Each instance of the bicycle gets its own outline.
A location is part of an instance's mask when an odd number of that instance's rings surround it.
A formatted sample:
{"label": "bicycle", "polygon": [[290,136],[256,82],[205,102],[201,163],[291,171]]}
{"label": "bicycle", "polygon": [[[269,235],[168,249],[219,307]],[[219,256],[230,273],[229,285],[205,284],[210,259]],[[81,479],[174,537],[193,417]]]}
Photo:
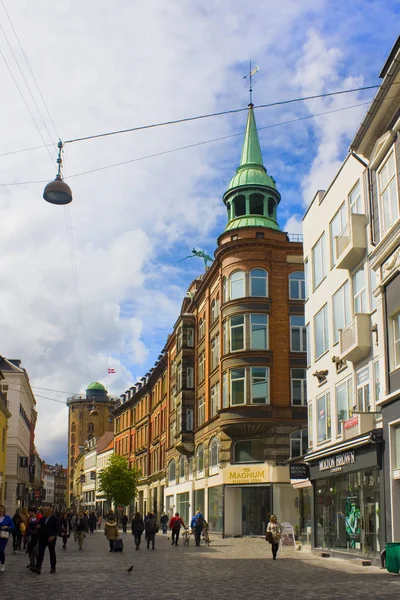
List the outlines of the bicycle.
{"label": "bicycle", "polygon": [[185,529],[182,534],[183,545],[187,547],[189,546],[190,534],[189,530],[187,529]]}
{"label": "bicycle", "polygon": [[202,534],[203,539],[206,546],[210,546],[210,541],[211,541],[209,536],[208,529],[204,528]]}

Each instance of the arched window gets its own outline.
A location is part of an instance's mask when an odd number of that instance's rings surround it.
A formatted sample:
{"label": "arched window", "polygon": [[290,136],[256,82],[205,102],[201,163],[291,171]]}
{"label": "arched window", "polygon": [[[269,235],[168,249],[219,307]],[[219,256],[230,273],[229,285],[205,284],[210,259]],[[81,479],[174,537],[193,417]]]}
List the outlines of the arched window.
{"label": "arched window", "polygon": [[182,454],[179,460],[179,478],[181,479],[185,478],[185,456],[183,455]]}
{"label": "arched window", "polygon": [[93,433],[94,431],[94,424],[92,423],[88,423],[88,431],[89,433]]}
{"label": "arched window", "polygon": [[168,478],[169,482],[175,481],[176,477],[176,466],[174,458],[173,460],[171,460],[168,466]]}
{"label": "arched window", "polygon": [[223,301],[224,303],[228,301],[229,300],[228,285],[228,281],[226,277],[224,277],[223,280],[222,284],[223,290]]}
{"label": "arched window", "polygon": [[218,467],[219,458],[218,453],[219,455],[219,441],[217,437],[215,437],[210,441],[209,448],[209,470],[214,469]]}
{"label": "arched window", "polygon": [[259,194],[251,194],[250,197],[250,214],[255,215],[263,215],[264,213],[264,199],[263,195]]}
{"label": "arched window", "polygon": [[237,217],[242,216],[246,214],[246,199],[244,195],[240,195],[236,197],[235,197],[233,201],[234,205],[234,216]]}
{"label": "arched window", "polygon": [[289,275],[289,298],[294,299],[305,300],[305,276],[303,271],[297,271],[299,272],[294,272]]}
{"label": "arched window", "polygon": [[264,452],[265,448],[264,443],[260,440],[255,439],[253,440],[246,440],[238,441],[234,444],[233,455],[233,462],[237,463],[264,462]]}
{"label": "arched window", "polygon": [[73,456],[75,453],[75,446],[73,445],[71,445],[70,451]]}
{"label": "arched window", "polygon": [[199,444],[196,451],[196,469],[198,473],[200,473],[204,471],[204,448],[203,444]]}
{"label": "arched window", "polygon": [[219,298],[217,295],[217,298],[213,299],[212,303],[211,304],[211,323],[213,323],[218,319],[219,315]]}
{"label": "arched window", "polygon": [[241,298],[245,296],[245,275],[244,271],[239,270],[234,272],[230,276],[230,299],[232,300],[237,298]]}
{"label": "arched window", "polygon": [[250,273],[250,295],[253,296],[266,297],[268,294],[268,273],[263,269],[253,269]]}
{"label": "arched window", "polygon": [[74,444],[76,440],[76,438],[75,434],[72,434],[71,437],[71,443]]}
{"label": "arched window", "polygon": [[76,424],[74,421],[71,425],[71,432],[75,432],[76,430]]}
{"label": "arched window", "polygon": [[199,340],[203,339],[205,334],[205,320],[201,317],[199,320],[198,331],[199,329]]}

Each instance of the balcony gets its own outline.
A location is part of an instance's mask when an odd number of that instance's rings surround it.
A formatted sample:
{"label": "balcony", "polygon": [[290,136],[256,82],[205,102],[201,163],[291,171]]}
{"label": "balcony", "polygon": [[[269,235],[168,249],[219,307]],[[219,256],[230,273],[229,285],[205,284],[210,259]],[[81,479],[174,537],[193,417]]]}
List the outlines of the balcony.
{"label": "balcony", "polygon": [[220,411],[220,420],[219,422],[221,430],[232,439],[248,436],[249,438],[270,435],[275,425],[272,419],[273,411],[272,406],[262,406],[238,405]]}
{"label": "balcony", "polygon": [[191,431],[182,431],[175,436],[175,447],[180,453],[185,455],[189,455],[193,454],[195,445],[194,444],[194,433]]}
{"label": "balcony", "polygon": [[375,415],[370,413],[360,413],[355,415],[349,419],[342,422],[343,440],[347,440],[369,432],[373,430],[375,426]]}
{"label": "balcony", "polygon": [[351,322],[346,328],[339,330],[340,359],[356,363],[358,362],[370,354],[372,345],[371,336],[371,319],[369,314],[357,313]]}
{"label": "balcony", "polygon": [[365,255],[367,244],[366,231],[367,219],[366,215],[360,214],[351,214],[349,221],[338,237],[335,237],[335,247],[337,260],[336,265],[337,268],[350,270],[354,268]]}

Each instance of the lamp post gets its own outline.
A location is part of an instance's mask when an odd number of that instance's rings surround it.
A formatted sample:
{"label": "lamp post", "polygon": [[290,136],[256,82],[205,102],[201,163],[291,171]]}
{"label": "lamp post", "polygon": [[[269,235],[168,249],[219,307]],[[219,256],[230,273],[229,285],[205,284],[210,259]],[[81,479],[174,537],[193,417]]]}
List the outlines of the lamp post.
{"label": "lamp post", "polygon": [[62,169],[62,154],[63,144],[60,138],[58,145],[58,159],[57,157],[58,171],[56,177],[53,181],[49,182],[44,189],[43,198],[49,203],[57,205],[64,205],[69,204],[72,200],[72,192],[70,188],[63,180],[61,171]]}

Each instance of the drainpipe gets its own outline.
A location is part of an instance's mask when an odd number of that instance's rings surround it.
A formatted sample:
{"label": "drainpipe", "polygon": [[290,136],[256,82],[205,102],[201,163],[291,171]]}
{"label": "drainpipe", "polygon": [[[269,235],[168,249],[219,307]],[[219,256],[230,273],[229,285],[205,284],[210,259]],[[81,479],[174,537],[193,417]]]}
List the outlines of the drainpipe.
{"label": "drainpipe", "polygon": [[373,221],[373,212],[372,189],[372,184],[371,171],[368,166],[368,164],[364,161],[353,151],[351,151],[351,155],[366,168],[367,174],[368,203],[369,209],[369,220],[370,238],[370,242],[372,246],[376,247],[376,242],[374,234]]}

